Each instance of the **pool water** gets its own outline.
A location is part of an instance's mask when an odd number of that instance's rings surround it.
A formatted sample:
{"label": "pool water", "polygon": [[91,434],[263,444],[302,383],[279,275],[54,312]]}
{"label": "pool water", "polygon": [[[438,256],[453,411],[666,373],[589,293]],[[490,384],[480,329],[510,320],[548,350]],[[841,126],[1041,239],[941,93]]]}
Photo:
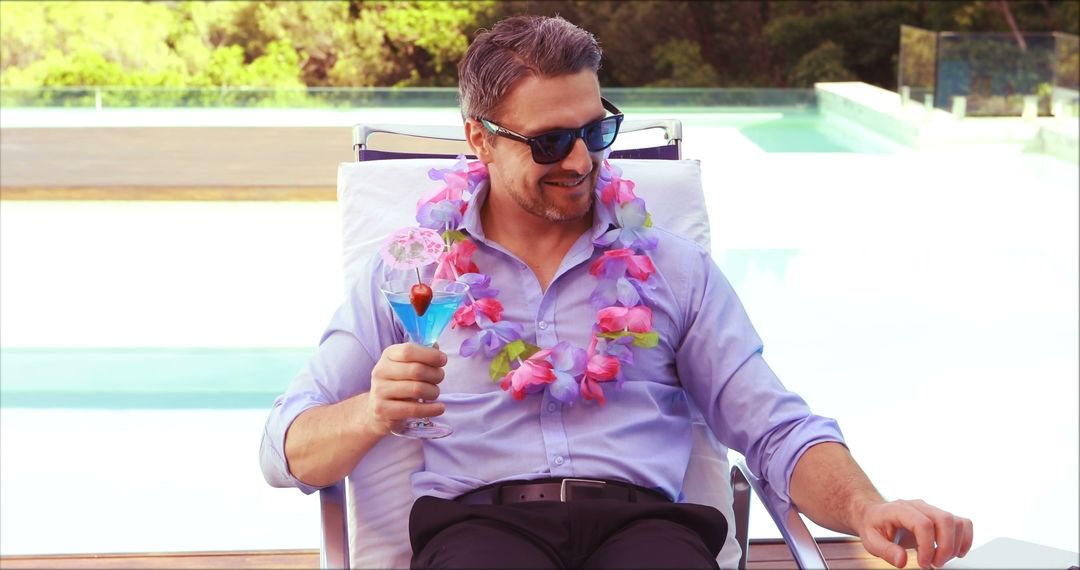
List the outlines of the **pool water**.
{"label": "pool water", "polygon": [[768,121],[758,122],[740,128],[738,132],[767,152],[781,153],[798,152],[845,152],[885,152],[884,148],[872,147],[855,137],[847,136],[831,122],[818,115],[796,115]]}
{"label": "pool water", "polygon": [[0,397],[5,408],[170,409],[200,408],[211,409],[253,409],[268,410],[274,399],[303,366],[311,353],[310,348],[140,348],[33,347],[29,348],[0,348]]}

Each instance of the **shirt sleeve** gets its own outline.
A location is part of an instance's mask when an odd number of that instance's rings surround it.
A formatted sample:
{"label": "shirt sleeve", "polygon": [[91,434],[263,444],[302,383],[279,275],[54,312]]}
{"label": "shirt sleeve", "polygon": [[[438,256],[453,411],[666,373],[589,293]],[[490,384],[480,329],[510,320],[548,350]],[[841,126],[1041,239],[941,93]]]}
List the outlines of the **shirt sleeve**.
{"label": "shirt sleeve", "polygon": [[400,342],[404,335],[393,317],[387,303],[383,301],[377,284],[386,278],[386,272],[374,258],[348,293],[344,302],[334,314],[315,352],[284,393],[275,399],[264,429],[260,450],[260,464],[265,479],[274,487],[297,487],[307,495],[319,489],[299,481],[291,472],[285,454],[285,440],[289,427],[301,413],[313,407],[333,404],[370,390],[371,372],[385,347]]}
{"label": "shirt sleeve", "polygon": [[698,259],[688,265],[685,301],[685,333],[676,350],[676,362],[679,374],[690,396],[702,411],[705,420],[720,442],[743,454],[751,470],[766,483],[766,488],[783,501],[790,502],[789,482],[796,463],[809,447],[822,442],[845,443],[836,420],[813,414],[801,397],[785,388],[762,357],[762,344],[733,288],[707,253],[701,249]]}

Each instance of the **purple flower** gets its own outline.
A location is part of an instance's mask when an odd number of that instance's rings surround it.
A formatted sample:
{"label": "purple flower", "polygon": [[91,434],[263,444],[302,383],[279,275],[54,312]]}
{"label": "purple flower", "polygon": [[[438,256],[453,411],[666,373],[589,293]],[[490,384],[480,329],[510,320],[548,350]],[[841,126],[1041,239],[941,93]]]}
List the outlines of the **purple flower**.
{"label": "purple flower", "polygon": [[564,403],[571,403],[579,397],[580,393],[578,378],[584,373],[587,362],[587,354],[585,350],[574,346],[566,341],[561,341],[550,349],[549,359],[553,367],[555,379],[547,388],[554,398]]}
{"label": "purple flower", "polygon": [[613,208],[616,226],[593,240],[594,246],[605,247],[617,242],[620,247],[645,251],[655,249],[659,241],[650,228],[645,227],[647,216],[644,200],[637,198]]}
{"label": "purple flower", "polygon": [[[472,299],[493,298],[499,294],[499,289],[490,288],[491,278],[489,275],[478,273],[467,273],[460,276],[459,281],[469,285],[469,294]],[[466,302],[472,302],[467,297]]]}
{"label": "purple flower", "polygon": [[416,218],[421,227],[441,231],[447,227],[456,228],[461,224],[464,201],[447,199],[436,202],[429,202],[422,205],[417,212]]}
{"label": "purple flower", "polygon": [[654,277],[650,276],[648,280],[644,281],[626,277],[613,278],[597,278],[597,285],[590,298],[590,302],[594,309],[598,310],[618,303],[625,307],[630,307],[645,303],[656,307],[656,300],[652,292],[655,287]]}
{"label": "purple flower", "polygon": [[523,333],[523,325],[510,321],[493,322],[482,314],[476,313],[476,323],[481,330],[463,342],[459,350],[459,354],[464,357],[470,357],[482,348],[485,355],[491,358],[500,352],[506,344],[520,339]]}

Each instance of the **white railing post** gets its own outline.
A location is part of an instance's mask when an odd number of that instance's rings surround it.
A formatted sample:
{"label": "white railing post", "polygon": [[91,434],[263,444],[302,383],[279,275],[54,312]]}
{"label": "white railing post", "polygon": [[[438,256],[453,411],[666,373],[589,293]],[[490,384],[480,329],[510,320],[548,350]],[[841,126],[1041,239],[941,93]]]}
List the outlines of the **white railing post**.
{"label": "white railing post", "polygon": [[966,96],[954,96],[952,104],[952,114],[955,119],[963,119],[966,115]]}
{"label": "white railing post", "polygon": [[1022,117],[1027,120],[1034,120],[1038,115],[1038,95],[1025,95],[1023,98],[1023,104]]}

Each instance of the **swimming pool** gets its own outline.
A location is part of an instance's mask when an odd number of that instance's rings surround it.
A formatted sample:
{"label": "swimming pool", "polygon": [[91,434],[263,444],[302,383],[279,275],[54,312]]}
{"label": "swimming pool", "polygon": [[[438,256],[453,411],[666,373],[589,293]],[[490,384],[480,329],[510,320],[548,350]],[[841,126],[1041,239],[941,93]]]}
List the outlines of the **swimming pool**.
{"label": "swimming pool", "polygon": [[[702,159],[715,258],[734,285],[765,342],[765,356],[786,383],[824,414],[838,418],[859,461],[887,496],[921,497],[976,519],[976,545],[1006,535],[1077,551],[1077,460],[1078,230],[1077,167],[1038,154],[924,153],[902,149],[858,150],[878,142],[849,140],[847,149],[786,152],[818,134],[767,149],[771,118],[745,116],[686,122],[685,156]],[[283,389],[306,358],[341,296],[340,245],[335,203],[24,202],[0,201],[0,454],[0,553],[293,548],[318,546],[317,502],[294,491],[269,490],[258,473],[257,448],[269,400]],[[1019,501],[985,501],[1015,484],[1013,456],[1039,458],[1040,484]],[[751,536],[776,536],[766,517],[752,516]]]}
{"label": "swimming pool", "polygon": [[274,399],[283,389],[282,380],[291,378],[301,369],[312,351],[307,348],[143,348],[31,347],[27,348],[0,348],[0,376],[4,379],[1,395],[5,408],[146,409],[251,409],[268,410]]}

